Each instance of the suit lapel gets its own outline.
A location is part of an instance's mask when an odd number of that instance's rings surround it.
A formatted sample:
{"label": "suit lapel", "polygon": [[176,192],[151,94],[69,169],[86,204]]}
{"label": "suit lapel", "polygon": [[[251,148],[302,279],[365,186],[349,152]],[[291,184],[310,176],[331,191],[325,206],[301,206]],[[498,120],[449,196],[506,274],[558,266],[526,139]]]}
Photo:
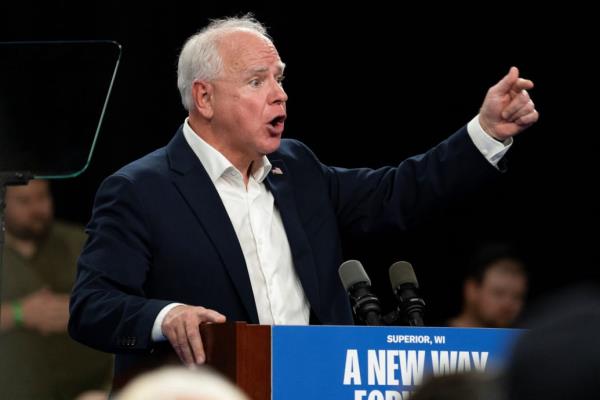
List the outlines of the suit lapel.
{"label": "suit lapel", "polygon": [[272,193],[274,197],[276,205],[280,213],[291,249],[295,269],[301,282],[305,293],[313,310],[319,315],[318,309],[320,302],[318,279],[315,269],[315,265],[312,251],[299,217],[296,203],[294,197],[290,173],[282,160],[270,160],[272,164],[272,170],[264,182]]}
{"label": "suit lapel", "polygon": [[224,265],[228,272],[250,318],[250,323],[258,323],[258,316],[246,264],[240,245],[229,217],[215,187],[202,165],[185,140],[181,128],[167,147],[167,151],[171,168],[174,172],[172,175],[174,183],[197,218],[219,254]]}

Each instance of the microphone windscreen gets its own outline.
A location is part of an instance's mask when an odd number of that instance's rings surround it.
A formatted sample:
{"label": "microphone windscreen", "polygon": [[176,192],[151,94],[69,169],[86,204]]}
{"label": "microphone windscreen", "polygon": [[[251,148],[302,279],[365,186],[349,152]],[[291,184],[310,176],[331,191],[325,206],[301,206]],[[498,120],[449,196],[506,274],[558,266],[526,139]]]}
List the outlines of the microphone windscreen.
{"label": "microphone windscreen", "polygon": [[389,269],[389,275],[391,284],[393,289],[396,290],[399,286],[407,283],[412,284],[417,288],[419,287],[417,279],[411,264],[405,261],[400,261],[393,264]]}
{"label": "microphone windscreen", "polygon": [[341,280],[346,291],[348,291],[351,287],[357,283],[361,282],[365,282],[369,285],[371,285],[371,282],[362,265],[359,261],[355,260],[348,260],[341,264],[338,271]]}

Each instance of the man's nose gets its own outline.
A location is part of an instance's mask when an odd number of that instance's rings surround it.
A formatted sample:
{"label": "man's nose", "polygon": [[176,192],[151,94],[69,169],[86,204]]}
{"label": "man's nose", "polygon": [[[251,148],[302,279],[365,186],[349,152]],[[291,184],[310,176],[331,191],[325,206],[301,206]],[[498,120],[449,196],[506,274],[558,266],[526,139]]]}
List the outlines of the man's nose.
{"label": "man's nose", "polygon": [[288,98],[287,94],[280,83],[276,82],[274,85],[272,96],[272,103],[283,103],[287,102]]}

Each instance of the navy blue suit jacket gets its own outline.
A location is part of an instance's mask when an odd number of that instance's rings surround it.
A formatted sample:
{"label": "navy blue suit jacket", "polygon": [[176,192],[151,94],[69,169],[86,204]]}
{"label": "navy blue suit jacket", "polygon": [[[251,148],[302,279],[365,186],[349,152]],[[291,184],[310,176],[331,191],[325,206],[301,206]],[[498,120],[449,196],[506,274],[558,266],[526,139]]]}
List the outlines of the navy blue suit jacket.
{"label": "navy blue suit jacket", "polygon": [[[89,237],[79,261],[77,280],[72,295],[69,331],[75,339],[97,349],[117,353],[116,372],[121,372],[138,358],[151,357],[155,345],[151,340],[151,330],[158,312],[169,303],[178,302],[210,308],[224,314],[229,321],[237,320],[258,323],[257,312],[243,254],[225,209],[215,188],[202,165],[185,140],[181,128],[168,145],[126,166],[106,179],[98,189],[91,221],[87,228]],[[268,156],[274,167],[281,168],[282,174],[270,174],[265,182],[275,199],[290,243],[294,265],[311,308],[312,315],[322,324],[353,324],[348,298],[336,272],[342,260],[340,231],[360,235],[378,231],[406,231],[434,208],[443,205],[498,173],[474,146],[464,127],[449,138],[426,153],[406,160],[398,166],[378,169],[344,169],[324,166],[306,146],[295,140],[283,140],[278,151]]]}

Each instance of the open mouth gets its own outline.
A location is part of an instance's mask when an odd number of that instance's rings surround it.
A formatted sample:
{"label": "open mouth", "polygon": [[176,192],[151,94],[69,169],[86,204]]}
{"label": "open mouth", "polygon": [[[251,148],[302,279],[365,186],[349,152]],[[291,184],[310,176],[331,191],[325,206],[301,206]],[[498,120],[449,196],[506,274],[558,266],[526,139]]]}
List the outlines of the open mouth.
{"label": "open mouth", "polygon": [[279,115],[281,116],[276,116],[276,117],[269,121],[269,125],[273,126],[271,127],[276,127],[284,123],[286,117],[283,115]]}

